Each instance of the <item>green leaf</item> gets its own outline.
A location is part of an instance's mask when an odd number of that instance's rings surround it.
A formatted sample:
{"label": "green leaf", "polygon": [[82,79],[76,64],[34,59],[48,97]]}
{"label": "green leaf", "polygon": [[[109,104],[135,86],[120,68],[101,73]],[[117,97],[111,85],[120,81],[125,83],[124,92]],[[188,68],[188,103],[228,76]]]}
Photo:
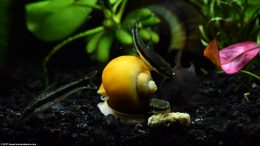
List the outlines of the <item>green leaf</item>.
{"label": "green leaf", "polygon": [[127,14],[127,15],[123,21],[122,23],[122,27],[125,29],[128,29],[129,27],[130,25],[130,27],[138,20],[142,21],[143,20],[147,19],[148,18],[152,15],[152,11],[150,9],[146,8],[138,8],[140,9],[136,9]]}
{"label": "green leaf", "polygon": [[159,41],[159,35],[155,32],[151,30],[147,29],[141,29],[139,32],[140,37],[144,40],[147,41],[151,41],[155,43],[158,43]]}
{"label": "green leaf", "polygon": [[104,33],[104,31],[100,31],[102,32],[99,32],[93,35],[89,36],[90,38],[88,42],[87,43],[86,48],[86,52],[89,53],[93,53],[96,49],[98,45],[98,43],[100,39]]}
{"label": "green leaf", "polygon": [[122,28],[118,28],[115,32],[115,35],[118,41],[123,44],[127,45],[131,45],[133,42],[133,40],[131,34],[127,32],[127,31]]}
{"label": "green leaf", "polygon": [[160,39],[159,35],[154,31],[150,30],[149,31],[149,32],[151,36],[151,38],[154,43],[158,43]]}
{"label": "green leaf", "polygon": [[111,4],[115,4],[118,0],[109,0],[110,5]]}
{"label": "green leaf", "polygon": [[141,20],[142,25],[146,27],[147,26],[151,26],[156,25],[160,23],[160,18],[155,16],[150,16],[150,17],[142,21]]}
{"label": "green leaf", "polygon": [[93,9],[81,6],[76,4],[77,1],[83,4],[90,5],[95,4],[97,0],[80,0],[76,1],[72,0],[50,0],[48,1],[42,1],[33,3],[26,5],[27,24],[27,28],[32,32],[39,38],[45,41],[57,41],[63,39],[71,34],[84,23],[86,19]]}
{"label": "green leaf", "polygon": [[114,38],[112,33],[105,33],[107,34],[103,35],[99,42],[98,47],[96,51],[96,60],[98,60],[100,62],[104,62],[108,60],[110,55],[110,49],[113,41],[113,37]]}

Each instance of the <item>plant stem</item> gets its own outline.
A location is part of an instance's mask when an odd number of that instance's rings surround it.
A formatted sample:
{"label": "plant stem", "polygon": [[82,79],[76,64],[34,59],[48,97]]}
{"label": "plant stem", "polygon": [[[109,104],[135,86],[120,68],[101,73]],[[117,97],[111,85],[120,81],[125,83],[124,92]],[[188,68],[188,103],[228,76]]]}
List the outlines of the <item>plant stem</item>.
{"label": "plant stem", "polygon": [[63,47],[69,43],[80,38],[90,35],[95,33],[100,32],[104,30],[104,27],[102,26],[98,26],[98,27],[91,29],[81,33],[75,35],[68,38],[57,45],[50,51],[44,59],[42,66],[43,66],[44,78],[44,83],[46,87],[49,83],[48,74],[47,64],[52,56],[56,53]]}
{"label": "plant stem", "polygon": [[117,11],[118,6],[121,4],[122,0],[118,0],[114,5],[112,9],[112,10],[115,14]]}
{"label": "plant stem", "polygon": [[117,23],[119,24],[121,21],[122,16],[126,5],[127,0],[123,0],[123,1],[120,8],[119,7],[119,12],[116,14],[115,18]]}
{"label": "plant stem", "polygon": [[260,76],[257,75],[248,71],[242,70],[240,70],[240,72],[246,74],[259,80],[260,82]]}

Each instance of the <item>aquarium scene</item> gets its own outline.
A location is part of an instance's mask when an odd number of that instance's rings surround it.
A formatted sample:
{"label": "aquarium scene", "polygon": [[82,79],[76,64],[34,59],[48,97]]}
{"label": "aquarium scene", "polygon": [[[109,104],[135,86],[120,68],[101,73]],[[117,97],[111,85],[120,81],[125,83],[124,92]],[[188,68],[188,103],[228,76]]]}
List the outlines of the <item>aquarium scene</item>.
{"label": "aquarium scene", "polygon": [[260,0],[254,0],[28,0],[24,1],[16,0],[0,0],[0,146],[22,145],[45,146],[154,146],[260,146]]}

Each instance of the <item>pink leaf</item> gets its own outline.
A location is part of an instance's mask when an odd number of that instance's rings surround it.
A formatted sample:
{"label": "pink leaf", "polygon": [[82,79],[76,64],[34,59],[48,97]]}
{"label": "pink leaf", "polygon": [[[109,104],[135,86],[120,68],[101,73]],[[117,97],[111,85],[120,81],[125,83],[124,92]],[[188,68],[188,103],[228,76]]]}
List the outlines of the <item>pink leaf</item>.
{"label": "pink leaf", "polygon": [[233,45],[226,47],[219,51],[219,55],[221,64],[221,67],[225,73],[229,74],[233,74],[238,72],[239,71],[250,61],[260,52],[260,47],[257,43],[253,42],[240,42],[242,43],[237,43]]}

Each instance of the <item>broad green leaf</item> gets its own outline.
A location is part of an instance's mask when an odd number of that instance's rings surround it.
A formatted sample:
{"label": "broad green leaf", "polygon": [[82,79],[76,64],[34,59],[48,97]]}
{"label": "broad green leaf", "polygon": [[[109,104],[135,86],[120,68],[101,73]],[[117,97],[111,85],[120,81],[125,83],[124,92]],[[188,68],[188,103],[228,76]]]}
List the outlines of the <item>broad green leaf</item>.
{"label": "broad green leaf", "polygon": [[79,1],[71,0],[50,0],[48,1],[42,1],[29,4],[26,6],[27,20],[27,25],[28,29],[32,32],[39,38],[45,41],[57,41],[63,39],[71,34],[84,23],[89,14],[90,14],[93,9],[76,4],[78,3],[88,5],[94,5],[97,0],[77,0]]}
{"label": "broad green leaf", "polygon": [[115,4],[118,0],[109,0],[110,5],[111,4]]}

